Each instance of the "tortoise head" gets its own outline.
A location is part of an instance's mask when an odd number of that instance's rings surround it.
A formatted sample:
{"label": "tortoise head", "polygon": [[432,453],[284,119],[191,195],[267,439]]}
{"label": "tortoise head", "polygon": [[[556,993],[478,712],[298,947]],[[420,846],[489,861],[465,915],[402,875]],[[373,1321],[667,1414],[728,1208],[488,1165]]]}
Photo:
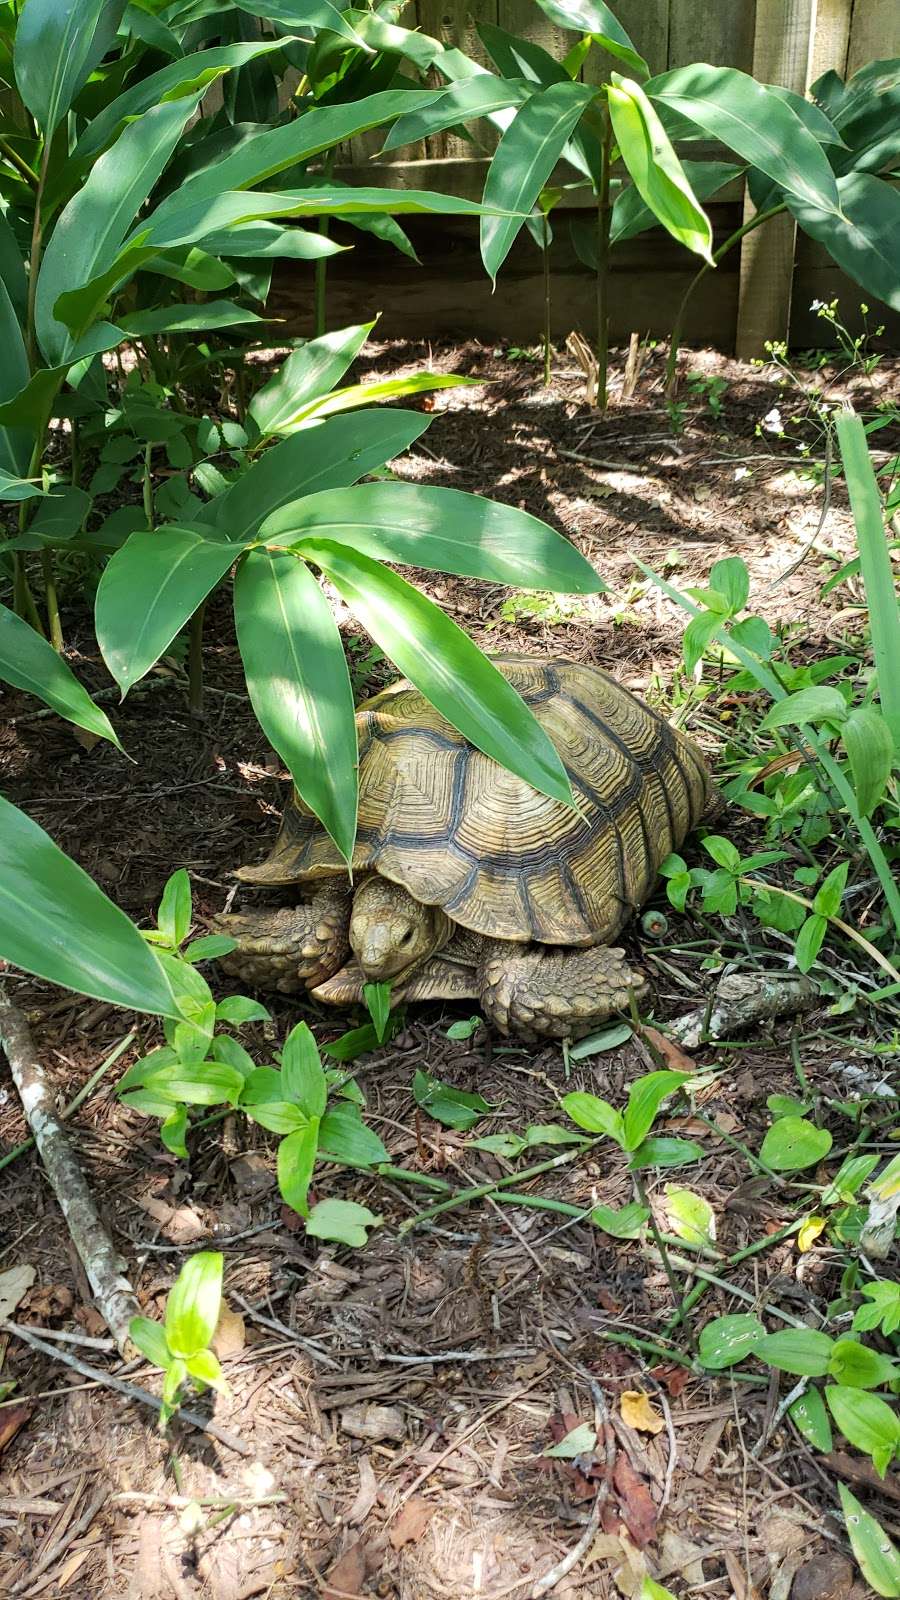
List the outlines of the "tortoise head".
{"label": "tortoise head", "polygon": [[379,876],[373,876],[362,883],[355,893],[350,928],[351,947],[367,981],[375,982],[391,980],[406,974],[446,944],[453,926],[450,920],[439,908],[425,905],[413,898],[406,889]]}

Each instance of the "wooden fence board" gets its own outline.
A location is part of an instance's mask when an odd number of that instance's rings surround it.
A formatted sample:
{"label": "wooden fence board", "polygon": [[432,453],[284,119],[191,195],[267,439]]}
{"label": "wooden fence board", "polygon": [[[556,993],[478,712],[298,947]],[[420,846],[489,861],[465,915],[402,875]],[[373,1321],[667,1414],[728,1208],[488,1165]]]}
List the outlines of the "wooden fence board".
{"label": "wooden fence board", "polygon": [[869,61],[896,57],[900,52],[900,5],[897,0],[855,0],[850,31],[847,65],[847,75],[851,75]]}
{"label": "wooden fence board", "polygon": [[845,77],[850,32],[852,5],[848,0],[818,0],[810,70],[810,83],[814,82],[828,70],[835,70],[841,77]]}
{"label": "wooden fence board", "polygon": [[[491,65],[477,32],[477,23],[483,21],[495,24],[499,21],[498,0],[416,0],[416,13],[422,31],[439,40],[446,46],[456,46],[484,66]],[[489,149],[495,148],[497,136],[489,122],[481,118],[470,130],[480,143],[473,143],[448,132],[427,141],[426,154],[436,158],[461,158],[482,156],[484,145]],[[536,5],[533,10],[542,17]]]}
{"label": "wooden fence board", "polygon": [[688,64],[700,60],[715,65],[730,65],[746,71],[752,70],[755,8],[754,0],[690,0],[671,0],[668,63],[669,68]]}
{"label": "wooden fence board", "polygon": [[[614,12],[636,47],[646,60],[653,75],[664,72],[668,64],[670,0],[619,0],[613,7]],[[605,52],[594,49],[582,73],[583,80],[592,83],[607,81],[611,70],[627,73],[628,69],[619,61]]]}

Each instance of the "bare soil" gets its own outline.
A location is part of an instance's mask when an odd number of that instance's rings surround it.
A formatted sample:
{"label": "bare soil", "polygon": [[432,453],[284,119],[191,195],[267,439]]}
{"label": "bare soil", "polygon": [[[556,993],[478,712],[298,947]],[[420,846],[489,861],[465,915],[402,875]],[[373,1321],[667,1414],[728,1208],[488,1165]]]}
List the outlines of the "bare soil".
{"label": "bare soil", "polygon": [[[585,1555],[552,1588],[558,1600],[635,1593],[645,1570],[677,1593],[801,1600],[869,1592],[849,1566],[833,1483],[838,1470],[889,1527],[898,1521],[896,1483],[876,1488],[861,1456],[825,1465],[782,1420],[777,1387],[698,1378],[682,1353],[709,1316],[764,1305],[817,1325],[841,1275],[826,1244],[801,1255],[788,1237],[721,1271],[745,1298],[711,1285],[686,1328],[664,1335],[674,1302],[665,1271],[642,1248],[551,1212],[487,1203],[399,1232],[430,1200],[427,1190],[324,1169],[318,1192],[360,1199],[385,1218],[365,1251],[318,1245],[278,1200],[270,1136],[231,1117],[194,1135],[189,1168],[161,1148],[155,1124],[117,1103],[118,1064],[71,1122],[78,1152],[147,1315],[158,1315],[182,1259],[204,1244],[224,1250],[233,1352],[224,1361],[232,1393],[213,1412],[247,1455],[178,1423],[163,1442],[152,1413],[3,1335],[0,1380],[17,1385],[0,1407],[0,1593],[161,1600],[379,1596],[383,1600],[519,1600],[581,1540],[598,1480],[610,1468],[606,1506]],[[687,387],[676,433],[662,395],[662,358],[652,352],[633,399],[621,401],[622,359],[614,361],[614,403],[604,417],[585,406],[581,377],[563,352],[545,390],[538,365],[473,345],[436,349],[376,344],[365,378],[433,365],[483,378],[483,385],[435,395],[433,427],[395,469],[405,479],[450,485],[525,507],[565,531],[605,577],[609,592],[572,605],[436,576],[423,585],[485,647],[594,659],[661,703],[681,705],[680,614],[639,571],[640,560],[682,587],[703,583],[714,560],[740,554],[751,570],[755,608],[818,651],[836,651],[857,622],[846,587],[820,600],[821,582],[853,543],[842,483],[821,526],[822,488],[805,476],[804,449],[821,450],[803,395],[779,388],[776,375],[705,351],[688,354],[687,371],[726,380],[719,414]],[[166,662],[114,710],[76,571],[63,576],[69,659],[89,688],[104,693],[132,763],[9,693],[2,742],[3,787],[137,920],[149,917],[171,870],[188,867],[201,928],[233,890],[233,867],[264,852],[288,792],[288,779],[257,726],[246,699],[226,599],[215,600],[206,626],[207,715],[191,719],[178,660]],[[557,1093],[580,1086],[620,1100],[631,1079],[657,1064],[642,1038],[565,1068],[561,1051],[447,1038],[456,1010],[420,1009],[386,1051],[361,1060],[369,1117],[399,1167],[479,1183],[510,1169],[415,1110],[410,1087],[416,1067],[486,1096],[494,1108],[479,1134],[557,1120]],[[752,1172],[736,1143],[759,1149],[769,1093],[797,1094],[797,1066],[814,1090],[844,1097],[846,1064],[868,1059],[852,1019],[827,1017],[827,999],[815,1011],[694,1054],[698,1068],[725,1070],[702,1104],[709,1123],[671,1119],[664,1130],[697,1138],[706,1155],[683,1179],[712,1203],[725,1256],[776,1233],[796,1214],[796,1196]],[[96,1338],[105,1334],[37,1158],[29,1152],[4,1169],[0,1194],[0,1269],[30,1263],[37,1281],[15,1315],[32,1326]],[[62,1106],[132,1027],[121,1068],[159,1041],[157,1026],[9,971],[9,994],[25,1010]],[[715,981],[716,931],[668,911],[669,933],[642,958],[654,981],[653,1015],[664,1021],[703,1002]],[[531,1182],[530,1190],[588,1208],[634,1198],[624,1166],[608,1144]],[[600,1406],[609,1453],[553,1464],[541,1452]],[[344,1020],[276,998],[274,1024],[241,1035],[259,1057],[303,1013],[327,1040]],[[887,358],[869,381],[814,375],[868,408],[896,389],[898,362]],[[724,708],[705,706],[686,718],[715,761],[729,736]],[[0,1153],[27,1133],[12,1085],[0,1085]],[[646,1391],[660,1431],[638,1431],[622,1418],[622,1393]],[[106,1373],[118,1370],[113,1352],[60,1343]],[[387,674],[347,632],[367,688]],[[155,1390],[158,1378],[138,1362],[128,1376]],[[616,1342],[624,1334],[661,1346],[660,1355]],[[662,1220],[667,1175],[649,1178]],[[814,540],[798,571],[778,578]]]}

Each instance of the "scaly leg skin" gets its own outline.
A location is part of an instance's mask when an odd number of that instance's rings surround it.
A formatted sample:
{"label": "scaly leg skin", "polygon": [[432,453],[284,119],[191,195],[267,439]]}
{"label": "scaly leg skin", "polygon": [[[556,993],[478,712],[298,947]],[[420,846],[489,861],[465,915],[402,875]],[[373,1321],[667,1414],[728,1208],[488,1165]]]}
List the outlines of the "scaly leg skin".
{"label": "scaly leg skin", "polygon": [[352,898],[345,888],[327,884],[317,891],[310,900],[293,907],[267,912],[250,911],[245,913],[223,915],[215,919],[215,930],[236,939],[238,948],[221,960],[222,969],[252,986],[292,994],[301,992],[328,978],[340,968],[349,951],[349,927]]}
{"label": "scaly leg skin", "polygon": [[628,967],[623,949],[602,946],[562,951],[548,947],[528,946],[497,942],[487,950],[481,971],[481,1006],[486,1018],[502,1035],[514,1034],[529,1043],[545,1038],[576,1038],[584,1036],[613,1013],[628,1008],[631,993],[640,998],[649,988],[644,975]]}

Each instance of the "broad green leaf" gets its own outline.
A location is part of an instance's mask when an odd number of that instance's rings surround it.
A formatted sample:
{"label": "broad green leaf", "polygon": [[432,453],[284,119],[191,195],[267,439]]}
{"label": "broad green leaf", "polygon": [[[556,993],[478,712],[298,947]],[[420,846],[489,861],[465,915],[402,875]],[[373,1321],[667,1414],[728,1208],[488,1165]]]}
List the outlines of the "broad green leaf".
{"label": "broad green leaf", "polygon": [[[59,217],[44,254],[38,276],[35,306],[35,326],[39,346],[49,365],[54,366],[73,359],[77,338],[54,314],[58,297],[104,277],[122,253],[123,244],[138,212],[169,161],[186,124],[197,107],[197,95],[156,107],[124,130],[114,146],[95,163],[85,181]],[[146,241],[139,239],[135,243],[142,248]]]}
{"label": "broad green leaf", "polygon": [[281,226],[262,220],[237,226],[207,236],[200,241],[200,248],[211,256],[222,255],[239,258],[315,260],[345,252],[348,247],[338,243],[324,234],[311,232],[295,226]]}
{"label": "broad green leaf", "polygon": [[821,1391],[815,1388],[809,1388],[789,1407],[788,1414],[802,1436],[818,1450],[829,1452],[833,1449],[833,1437],[830,1422]]}
{"label": "broad green leaf", "polygon": [[841,727],[841,741],[846,751],[860,812],[868,817],[882,799],[892,768],[894,756],[894,741],[889,726],[880,710],[875,705],[855,707]]}
{"label": "broad green leaf", "polygon": [[727,557],[716,562],[710,570],[709,578],[710,586],[725,597],[730,612],[737,613],[744,609],[749,598],[750,584],[749,573],[745,562],[737,557]]}
{"label": "broad green leaf", "polygon": [[691,1074],[668,1070],[660,1070],[641,1077],[632,1084],[623,1118],[625,1141],[624,1147],[627,1152],[635,1151],[649,1132],[658,1111],[664,1099],[690,1080]]}
{"label": "broad green leaf", "polygon": [[9,502],[20,502],[31,498],[42,497],[46,492],[39,482],[17,476],[12,476],[0,467],[0,501]]}
{"label": "broad green leaf", "polygon": [[826,917],[834,917],[839,914],[849,869],[849,862],[845,860],[829,872],[814,897],[814,908],[817,913]]}
{"label": "broad green leaf", "polygon": [[471,119],[521,104],[529,92],[521,81],[506,81],[486,72],[456,82],[436,96],[432,103],[416,111],[400,116],[392,126],[382,147],[383,153],[432,136],[449,128],[467,124]]}
{"label": "broad green leaf", "polygon": [[[218,959],[233,952],[237,947],[237,942],[228,936],[214,934],[199,937],[188,944],[183,953],[185,959],[193,964]],[[217,1006],[217,1016],[220,1015]]]}
{"label": "broad green leaf", "polygon": [[687,177],[652,104],[638,83],[614,72],[607,88],[607,100],[614,133],[623,160],[639,193],[659,223],[679,242],[712,265],[712,230],[710,222],[690,187]]}
{"label": "broad green leaf", "polygon": [[[113,348],[121,342],[124,337],[122,330],[106,322],[99,322],[74,344],[69,358],[61,366],[38,368],[25,387],[0,406],[0,430],[16,430],[27,428],[32,435],[42,432],[53,412],[53,406],[59,390],[66,378],[77,388],[77,369],[73,371],[73,363],[87,363],[89,358]],[[24,434],[26,450],[30,450],[29,434]],[[2,448],[2,431],[0,431],[0,448]]]}
{"label": "broad green leaf", "polygon": [[545,1457],[573,1460],[580,1455],[593,1452],[597,1444],[597,1428],[592,1424],[582,1423],[570,1430],[559,1443],[546,1449],[543,1453]]}
{"label": "broad green leaf", "polygon": [[569,1061],[578,1061],[616,1048],[630,1039],[634,1031],[631,1024],[622,1022],[603,1028],[568,1047]]}
{"label": "broad green leaf", "polygon": [[20,95],[48,141],[92,72],[112,45],[124,7],[124,0],[27,0],[21,10],[16,28],[14,55],[15,76]]}
{"label": "broad green leaf", "polygon": [[187,1368],[185,1362],[180,1358],[173,1357],[166,1371],[161,1393],[160,1428],[177,1407],[179,1392],[187,1377]]}
{"label": "broad green leaf", "polygon": [[358,46],[365,47],[367,42],[350,20],[342,15],[342,8],[331,4],[329,0],[233,0],[238,9],[305,38],[314,37],[319,30],[325,29]]}
{"label": "broad green leaf", "polygon": [[[861,418],[843,411],[836,416],[836,429],[856,528],[861,568],[865,587],[882,712],[892,733],[896,755],[900,755],[900,616],[892,566],[885,534],[880,495],[868,451],[866,437]],[[897,202],[897,240],[900,244],[900,196],[894,195]]]}
{"label": "broad green leaf", "polygon": [[363,999],[380,1041],[384,1040],[391,1014],[391,982],[382,982],[368,982],[363,985]]}
{"label": "broad green leaf", "polygon": [[217,1357],[210,1349],[203,1349],[185,1360],[185,1365],[190,1376],[199,1382],[227,1394],[229,1389]]}
{"label": "broad green leaf", "polygon": [[[243,1078],[245,1086],[249,1077],[258,1070],[248,1051],[235,1038],[222,1034],[212,1038],[210,1045],[210,1057],[235,1068]],[[245,1001],[245,1007],[254,1006],[257,1013],[262,1013],[257,1020],[271,1020],[264,1007],[255,1007],[255,1002]],[[230,1020],[221,1016],[220,1006],[230,1006],[227,1000],[216,1005],[216,1020]],[[243,1015],[238,1018],[231,1017],[232,1021],[256,1020]],[[231,997],[236,1000],[245,997]]]}
{"label": "broad green leaf", "polygon": [[815,913],[805,919],[796,937],[794,952],[798,970],[804,974],[811,969],[818,955],[827,934],[828,926],[827,918],[821,914]]}
{"label": "broad green leaf", "polygon": [[888,1600],[896,1600],[900,1592],[900,1553],[881,1525],[860,1503],[843,1483],[838,1482],[837,1486],[851,1547],[865,1579],[876,1593]]}
{"label": "broad green leaf", "polygon": [[762,730],[789,725],[797,726],[812,722],[827,721],[843,723],[849,714],[846,701],[837,688],[826,685],[816,685],[788,695],[771,707],[759,725]]}
{"label": "broad green leaf", "polygon": [[129,1336],[140,1352],[155,1366],[165,1370],[170,1365],[171,1355],[162,1325],[143,1316],[136,1316],[131,1319],[129,1326]]}
{"label": "broad green leaf", "polygon": [[[350,486],[359,478],[405,452],[430,424],[429,416],[397,409],[335,417],[287,438],[266,450],[227,490],[204,508],[199,520],[214,523],[231,541],[250,540],[276,511],[327,490],[334,500],[334,491]],[[291,517],[285,513],[273,527],[291,526]]]}
{"label": "broad green leaf", "polygon": [[179,57],[157,71],[139,79],[102,109],[88,124],[77,140],[71,159],[75,166],[85,164],[100,154],[122,125],[166,101],[174,101],[192,94],[205,83],[211,82],[225,71],[239,68],[253,59],[283,47],[280,39],[265,38],[252,41],[210,48]]}
{"label": "broad green leaf", "polygon": [[538,0],[540,7],[550,20],[561,28],[591,35],[612,55],[643,75],[649,71],[647,64],[636,50],[631,40],[611,9],[601,0]]}
{"label": "broad green leaf", "polygon": [[760,1151],[760,1160],[775,1171],[798,1171],[815,1164],[827,1155],[832,1145],[832,1135],[825,1129],[820,1129],[807,1119],[794,1116],[779,1119],[768,1130]]}
{"label": "broad green leaf", "polygon": [[786,194],[788,207],[801,227],[826,248],[836,263],[868,293],[882,299],[895,310],[900,310],[900,282],[896,270],[897,255],[900,250],[900,194],[889,182],[865,172],[851,172],[837,181],[841,212],[837,215],[808,198]]}
{"label": "broad green leaf", "polygon": [[124,695],[152,666],[236,559],[233,545],[203,538],[203,530],[173,525],[149,533],[135,532],[112,557],[105,568],[96,594],[95,619],[97,638],[104,660]]}
{"label": "broad green leaf", "polygon": [[0,796],[0,957],[45,980],[118,1006],[169,1017],[179,1016],[174,997],[158,960],[134,926],[75,862],[65,855],[36,823]]}
{"label": "broad green leaf", "polygon": [[586,1092],[576,1091],[563,1096],[560,1103],[564,1111],[579,1127],[592,1134],[605,1134],[619,1144],[624,1149],[625,1132],[622,1114],[605,1101]]}
{"label": "broad green leaf", "polygon": [[835,1423],[852,1445],[871,1456],[880,1477],[884,1477],[886,1470],[900,1447],[900,1418],[890,1404],[879,1397],[861,1389],[831,1383],[825,1390],[825,1397]]}
{"label": "broad green leaf", "polygon": [[280,1193],[286,1204],[305,1218],[309,1213],[307,1196],[316,1157],[319,1128],[318,1118],[312,1118],[305,1125],[288,1134],[279,1145],[277,1153],[277,1172]]}
{"label": "broad green leaf", "polygon": [[120,318],[120,324],[125,332],[133,337],[143,338],[166,332],[213,331],[238,325],[264,322],[263,318],[249,309],[225,300],[215,300],[200,304],[169,305],[126,314]]}
{"label": "broad green leaf", "polygon": [[675,1595],[663,1585],[648,1577],[643,1577],[638,1600],[676,1600]]}
{"label": "broad green leaf", "polygon": [[0,278],[20,324],[24,328],[27,314],[27,278],[23,257],[14,231],[5,212],[0,207]]}
{"label": "broad green leaf", "polygon": [[749,164],[760,169],[788,193],[837,217],[841,210],[836,181],[823,149],[795,112],[781,97],[736,68],[699,63],[675,69],[651,79],[643,87],[660,112],[675,111],[713,138],[719,140]]}
{"label": "broad green leaf", "polygon": [[595,1206],[590,1213],[590,1222],[614,1238],[631,1239],[639,1237],[640,1233],[650,1214],[649,1210],[635,1202],[630,1202],[617,1209],[604,1205]]}
{"label": "broad green leaf", "polygon": [[[637,186],[630,185],[623,188],[614,201],[611,224],[610,243],[624,242],[657,225],[656,213],[645,203]],[[685,160],[680,164],[690,189],[696,200],[702,202],[711,198],[744,172],[743,166],[722,162]],[[594,252],[593,259],[587,262],[596,268],[596,227],[590,222],[586,229],[586,237]]]}
{"label": "broad green leaf", "polygon": [[702,840],[703,846],[714,861],[728,872],[734,874],[741,870],[741,861],[739,852],[731,840],[719,835],[711,835]]}
{"label": "broad green leaf", "polygon": [[503,135],[491,162],[484,189],[484,207],[518,214],[511,216],[483,216],[480,224],[481,256],[486,270],[494,280],[527,216],[536,203],[580,117],[597,93],[595,87],[565,81],[542,90],[527,101]]}
{"label": "broad green leaf", "polygon": [[492,1109],[490,1105],[481,1095],[463,1091],[430,1076],[423,1071],[417,1069],[413,1081],[413,1096],[417,1104],[436,1120],[446,1126],[465,1131]]}
{"label": "broad green leaf", "polygon": [[603,592],[606,586],[574,546],[537,518],[517,508],[452,489],[408,483],[383,482],[309,496],[269,517],[259,531],[264,540],[284,544],[310,537],[338,542],[370,558],[527,588],[581,594]]}
{"label": "broad green leaf", "polygon": [[300,411],[312,400],[327,395],[357,356],[375,324],[370,322],[322,335],[297,348],[284,362],[275,376],[255,394],[247,410],[261,437],[285,432],[290,429]]}
{"label": "broad green leaf", "polygon": [[686,1188],[672,1185],[666,1185],[666,1207],[671,1229],[689,1244],[700,1246],[708,1246],[714,1243],[716,1235],[716,1220],[713,1208],[704,1197]]}
{"label": "broad green leaf", "polygon": [[321,1153],[347,1165],[369,1167],[389,1160],[388,1152],[378,1135],[363,1122],[358,1108],[354,1103],[332,1107],[322,1118],[319,1136],[319,1149]]}
{"label": "broad green leaf", "polygon": [[186,1144],[186,1136],[188,1128],[188,1109],[186,1104],[180,1103],[172,1107],[168,1115],[163,1118],[160,1128],[160,1137],[165,1148],[179,1159],[185,1160],[190,1159]]}
{"label": "broad green leaf", "polygon": [[401,377],[350,385],[309,402],[299,410],[291,423],[280,431],[285,432],[308,426],[311,421],[348,410],[401,396],[461,386],[478,386],[480,380],[453,374],[441,374],[424,371]]}
{"label": "broad green leaf", "polygon": [[749,1354],[753,1352],[761,1339],[765,1337],[765,1329],[759,1318],[753,1314],[745,1313],[718,1317],[707,1323],[701,1332],[698,1347],[699,1358],[702,1366],[711,1371],[720,1371],[739,1363]]}
{"label": "broad green leaf", "polygon": [[[507,83],[518,83],[521,90],[520,103],[537,87],[544,90],[555,84],[564,84],[577,76],[532,38],[514,34],[483,20],[477,24],[478,35]],[[596,191],[599,187],[602,161],[602,125],[596,104],[576,126],[561,156],[589,181]],[[502,133],[508,128],[515,114],[511,109],[488,113],[488,120]],[[446,52],[435,65],[452,78],[455,74],[447,65],[447,56],[453,52]]]}
{"label": "broad green leaf", "polygon": [[0,605],[0,679],[35,695],[60,716],[121,748],[116,733],[102,709],[95,704],[63,659],[44,638],[6,606]]}
{"label": "broad green leaf", "polygon": [[[109,264],[94,277],[59,295],[52,310],[57,324],[64,324],[72,338],[78,338],[82,330],[86,329],[99,314],[117,289],[139,269],[150,264],[154,253],[153,248],[137,244],[114,254]],[[120,331],[120,337],[124,337],[124,331]]]}
{"label": "broad green leaf", "polygon": [[325,1110],[327,1091],[325,1075],[314,1038],[307,1024],[300,1021],[288,1034],[282,1050],[282,1080],[286,1098],[297,1104],[307,1117],[321,1117]]}
{"label": "broad green leaf", "polygon": [[900,153],[900,84],[872,97],[853,116],[842,122],[841,135],[848,149],[838,153],[835,161],[836,169],[841,173],[851,170],[875,173],[894,161]]}
{"label": "broad green leaf", "polygon": [[91,495],[76,486],[63,487],[61,491],[45,497],[28,526],[28,536],[33,536],[42,542],[57,544],[72,538],[81,531],[92,504]]}
{"label": "broad green leaf", "polygon": [[[332,147],[393,119],[397,115],[416,110],[432,101],[441,91],[390,90],[347,103],[315,108],[291,121],[269,129],[246,142],[217,162],[187,178],[157,209],[150,221],[160,231],[167,219],[184,210],[215,199],[226,190],[241,190],[264,181],[286,168],[301,164]],[[378,209],[392,209],[382,204]]]}
{"label": "broad green leaf", "polygon": [[[133,243],[164,250],[193,243],[218,230],[253,221],[275,217],[352,216],[357,213],[482,216],[485,205],[448,194],[408,189],[381,189],[342,185],[324,186],[317,183],[306,188],[283,192],[257,190],[224,192],[199,198],[188,192],[188,184],[182,187],[179,204],[165,202],[135,231]],[[306,123],[306,116],[290,127]]]}
{"label": "broad green leaf", "polygon": [[[19,480],[29,473],[29,465],[36,428],[19,415],[18,398],[30,383],[30,368],[24,339],[16,312],[4,281],[0,280],[0,346],[4,354],[0,366],[0,469],[8,479]],[[2,416],[2,408],[7,401],[16,403],[6,418]]]}
{"label": "broad green leaf", "polygon": [[537,790],[569,806],[574,804],[569,780],[558,753],[540,724],[503,675],[443,611],[397,574],[356,551],[329,541],[308,539],[299,547],[331,580],[359,622],[399,669],[470,743]]}
{"label": "broad green leaf", "polygon": [[165,1334],[168,1345],[173,1355],[187,1359],[209,1346],[218,1321],[221,1304],[223,1269],[223,1255],[216,1251],[203,1251],[189,1258],[182,1268],[168,1296],[165,1317]]}
{"label": "broad green leaf", "polygon": [[308,1235],[360,1248],[367,1243],[368,1236],[367,1231],[379,1225],[383,1219],[364,1206],[352,1201],[344,1201],[332,1198],[321,1201],[312,1208],[306,1222],[306,1231]]}
{"label": "broad green leaf", "polygon": [[722,617],[712,611],[706,611],[692,617],[685,630],[682,641],[683,655],[687,672],[692,675],[711,641],[721,625]]}
{"label": "broad green leaf", "polygon": [[234,588],[235,623],[251,702],[266,736],[287,764],[299,794],[318,817],[347,861],[352,855],[356,826],[358,756],[353,697],[342,641],[328,601],[307,565],[293,556],[252,550],[238,570]]}
{"label": "broad green leaf", "polygon": [[862,1389],[869,1389],[888,1384],[900,1375],[900,1368],[886,1356],[851,1338],[844,1338],[836,1341],[832,1350],[828,1371],[837,1382],[845,1386]]}
{"label": "broad green leaf", "polygon": [[192,914],[192,897],[189,874],[182,868],[172,873],[166,883],[157,913],[157,926],[166,943],[172,946],[178,946],[186,939],[190,929]]}
{"label": "broad green leaf", "polygon": [[227,1064],[211,1061],[201,1061],[195,1064],[180,1063],[162,1068],[146,1077],[145,1087],[152,1093],[168,1100],[207,1106],[237,1103],[244,1085],[242,1076]]}
{"label": "broad green leaf", "polygon": [[628,1164],[628,1171],[640,1170],[650,1167],[677,1167],[703,1160],[705,1151],[695,1142],[667,1136],[653,1136],[644,1140],[633,1153]]}
{"label": "broad green leaf", "polygon": [[800,1376],[824,1376],[828,1371],[833,1342],[825,1333],[812,1329],[789,1328],[763,1337],[757,1341],[753,1351],[761,1360],[781,1371]]}

